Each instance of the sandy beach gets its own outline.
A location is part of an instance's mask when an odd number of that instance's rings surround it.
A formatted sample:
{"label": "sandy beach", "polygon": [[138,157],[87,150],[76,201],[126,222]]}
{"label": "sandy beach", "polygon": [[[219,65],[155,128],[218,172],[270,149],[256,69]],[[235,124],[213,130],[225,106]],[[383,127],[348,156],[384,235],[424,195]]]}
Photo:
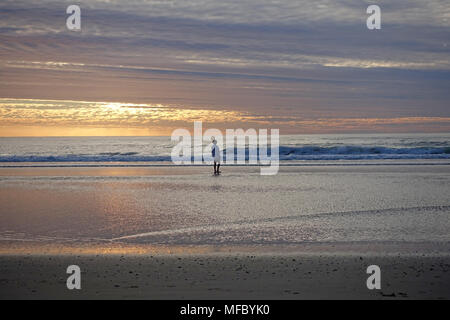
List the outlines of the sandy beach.
{"label": "sandy beach", "polygon": [[[450,299],[450,257],[393,256],[288,254],[284,255],[175,255],[171,256],[151,255],[89,255],[1,256],[0,261],[2,268],[0,298],[5,299],[265,299]],[[367,275],[364,270],[371,264],[378,264],[382,271],[382,290],[368,290],[366,286]],[[67,290],[66,285],[67,275],[64,270],[71,264],[78,264],[82,271],[81,290]]]}
{"label": "sandy beach", "polygon": [[[86,167],[0,168],[1,229],[0,233],[1,299],[19,298],[170,299],[406,299],[450,299],[450,244],[449,191],[450,167],[446,163],[394,165],[282,166],[278,175],[270,178],[260,176],[258,167],[224,167],[222,177],[212,177],[207,167]],[[82,291],[69,291],[65,286],[67,265],[78,264],[82,271]],[[366,268],[372,264],[380,266],[382,273],[382,290],[368,290],[366,286]]]}

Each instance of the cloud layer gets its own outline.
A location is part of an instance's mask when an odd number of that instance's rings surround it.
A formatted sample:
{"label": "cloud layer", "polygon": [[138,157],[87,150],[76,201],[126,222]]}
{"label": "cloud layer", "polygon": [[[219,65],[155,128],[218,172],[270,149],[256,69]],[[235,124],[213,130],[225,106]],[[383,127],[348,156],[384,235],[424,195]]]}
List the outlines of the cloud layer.
{"label": "cloud layer", "polygon": [[[7,1],[0,2],[0,97],[13,98],[78,100],[83,101],[120,101],[126,103],[175,106],[179,110],[212,110],[211,117],[224,112],[255,115],[266,123],[285,126],[288,131],[297,125],[299,133],[309,126],[297,119],[316,121],[320,119],[422,119],[426,117],[436,120],[436,130],[449,130],[448,125],[435,119],[449,117],[450,57],[450,6],[447,1],[376,1],[382,11],[382,30],[368,31],[365,24],[368,1],[237,0],[223,1],[200,0],[166,1],[81,1],[82,19],[82,32],[68,31],[65,26],[66,8],[72,1]],[[281,117],[291,117],[291,126],[274,120]],[[147,123],[148,115],[140,114],[141,123]],[[407,130],[414,130],[413,126],[402,123]],[[384,130],[368,122],[376,130]],[[242,122],[252,120],[242,116]]]}

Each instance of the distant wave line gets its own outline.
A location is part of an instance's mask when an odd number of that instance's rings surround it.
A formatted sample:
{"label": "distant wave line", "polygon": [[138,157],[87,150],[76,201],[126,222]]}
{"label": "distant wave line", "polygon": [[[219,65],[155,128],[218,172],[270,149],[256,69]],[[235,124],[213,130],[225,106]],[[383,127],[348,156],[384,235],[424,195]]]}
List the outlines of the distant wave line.
{"label": "distant wave line", "polygon": [[[326,147],[320,146],[285,146],[281,145],[278,151],[280,161],[299,160],[309,160],[313,161],[328,160],[363,160],[430,159],[450,159],[450,146],[445,145],[438,147],[413,147],[403,148],[372,146],[367,146],[351,145]],[[134,150],[126,152],[106,152],[87,154],[50,154],[46,155],[26,154],[4,154],[0,155],[0,163],[8,162],[12,163],[29,162],[169,162],[173,159],[167,154],[142,154]],[[243,154],[246,161],[253,160],[259,160],[259,148],[246,147],[245,149],[234,148],[233,153],[235,155]],[[224,150],[223,155],[224,162],[226,161],[228,150]],[[267,153],[272,154],[271,148],[268,148]],[[207,161],[207,155],[202,155]],[[194,161],[194,156],[192,156],[190,161]]]}
{"label": "distant wave line", "polygon": [[[209,164],[186,164],[176,165],[171,163],[163,164],[150,163],[142,164],[123,164],[119,163],[109,164],[102,163],[88,164],[69,164],[54,164],[10,165],[0,165],[0,168],[141,168],[164,167],[209,167]],[[450,165],[450,162],[371,162],[366,162],[360,163],[352,162],[344,163],[340,162],[316,163],[286,163],[280,162],[279,167],[312,167],[343,166],[341,167],[350,166],[445,166]],[[221,166],[234,167],[260,167],[269,166],[271,165],[255,164],[227,164],[225,163]],[[427,159],[430,160],[440,160],[438,159]],[[396,159],[387,159],[391,161]],[[373,159],[375,161],[381,159]],[[413,161],[417,159],[409,159]]]}

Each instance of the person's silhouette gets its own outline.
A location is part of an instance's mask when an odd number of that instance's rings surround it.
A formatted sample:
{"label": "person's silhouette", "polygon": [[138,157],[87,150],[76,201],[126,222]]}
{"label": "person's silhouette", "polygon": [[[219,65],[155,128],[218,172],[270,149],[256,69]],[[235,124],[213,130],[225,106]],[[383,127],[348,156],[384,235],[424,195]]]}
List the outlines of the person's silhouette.
{"label": "person's silhouette", "polygon": [[220,174],[219,167],[220,169],[220,150],[218,146],[217,147],[217,142],[214,138],[212,142],[213,143],[212,150],[211,148],[212,157],[214,161],[214,174],[216,175]]}

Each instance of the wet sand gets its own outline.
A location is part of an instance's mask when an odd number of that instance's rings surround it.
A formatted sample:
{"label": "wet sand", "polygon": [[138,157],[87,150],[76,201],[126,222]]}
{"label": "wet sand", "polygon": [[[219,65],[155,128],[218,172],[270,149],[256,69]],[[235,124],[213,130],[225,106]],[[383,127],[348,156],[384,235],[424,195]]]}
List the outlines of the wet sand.
{"label": "wet sand", "polygon": [[450,242],[450,165],[384,165],[338,166],[282,167],[277,176],[260,176],[258,167],[225,167],[220,177],[213,176],[207,167],[118,168],[0,168],[0,241],[23,241],[122,242],[176,245],[300,244],[304,242],[399,241],[425,241]]}

